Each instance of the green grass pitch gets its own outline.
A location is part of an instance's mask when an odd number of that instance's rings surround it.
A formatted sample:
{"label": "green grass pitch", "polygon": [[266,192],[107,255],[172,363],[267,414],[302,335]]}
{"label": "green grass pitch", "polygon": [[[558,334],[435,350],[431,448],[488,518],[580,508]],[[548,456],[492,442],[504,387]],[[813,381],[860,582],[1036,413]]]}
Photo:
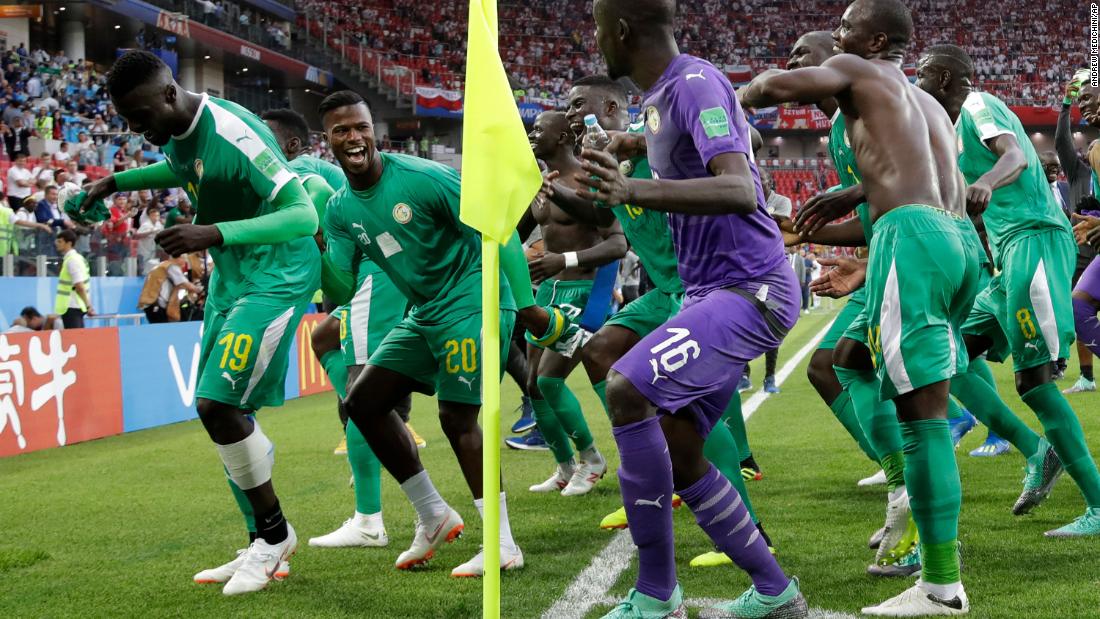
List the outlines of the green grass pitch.
{"label": "green grass pitch", "polygon": [[[436,423],[433,400],[417,397],[412,422],[429,444],[420,454],[435,483],[467,521],[466,536],[441,550],[426,569],[406,574],[393,569],[393,560],[412,538],[414,513],[392,478],[384,480],[384,514],[390,536],[388,549],[309,549],[306,539],[334,530],[354,510],[347,461],[331,454],[340,434],[333,395],[327,394],[294,401],[280,409],[261,412],[264,430],[277,445],[275,481],[285,511],[302,540],[289,578],[258,594],[226,599],[218,586],[193,585],[192,573],[228,560],[246,541],[242,522],[226,486],[217,455],[197,421],[0,461],[0,616],[7,617],[480,617],[481,581],[450,579],[449,570],[478,552],[481,524],[452,454]],[[875,471],[806,382],[803,363],[775,396],[768,399],[749,422],[749,437],[765,478],[749,485],[754,503],[776,545],[783,568],[800,578],[811,607],[853,614],[906,588],[910,581],[873,579],[863,572],[873,556],[865,540],[883,521],[884,489],[856,487],[855,481]],[[1099,540],[1046,540],[1041,532],[1068,522],[1083,512],[1083,501],[1071,480],[1063,476],[1050,499],[1031,516],[1016,519],[1009,511],[1021,487],[1023,460],[1018,453],[988,460],[965,455],[985,437],[980,427],[963,441],[959,454],[964,493],[961,534],[965,546],[964,578],[975,618],[1080,618],[1100,616]],[[589,496],[574,498],[530,494],[525,488],[548,477],[552,467],[549,453],[504,451],[502,458],[512,524],[528,566],[502,578],[502,617],[538,618],[606,545],[612,535],[596,528],[601,517],[619,505],[617,479],[610,473]],[[736,568],[690,569],[687,561],[710,546],[686,509],[675,514],[680,577],[688,598],[736,597],[750,584]],[[607,421],[580,371],[570,381],[584,406],[599,446],[614,467],[617,457]],[[1071,396],[1095,453],[1100,453],[1100,393]],[[804,317],[780,352],[780,366],[828,322],[830,312]],[[1013,392],[1009,367],[995,366],[1001,392],[1031,426],[1038,425]],[[509,379],[504,379],[505,435],[519,394]],[[632,585],[634,567],[621,576],[608,595],[621,596]],[[764,368],[758,360],[752,374],[758,388]],[[596,618],[609,607],[603,604],[588,614]],[[1077,377],[1074,363],[1063,386]]]}

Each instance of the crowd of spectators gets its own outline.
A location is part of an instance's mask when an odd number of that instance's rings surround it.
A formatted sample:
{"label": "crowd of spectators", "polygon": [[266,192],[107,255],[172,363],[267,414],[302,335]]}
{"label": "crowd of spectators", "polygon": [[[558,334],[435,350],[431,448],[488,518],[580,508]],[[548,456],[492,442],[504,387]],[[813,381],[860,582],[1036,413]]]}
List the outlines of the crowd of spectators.
{"label": "crowd of spectators", "polygon": [[[1041,4],[1024,0],[1005,0],[992,12],[979,3],[946,0],[914,0],[910,3],[917,25],[908,63],[915,63],[918,51],[938,42],[962,45],[976,60],[979,86],[1017,105],[1049,106],[1059,98],[1062,86],[1077,67],[1084,66],[1088,37],[1087,4],[1074,0],[1053,0]],[[417,85],[460,91],[464,69],[467,3],[453,0],[417,4],[395,0],[299,0],[299,9],[312,35],[327,35],[330,45],[360,46],[414,72]],[[679,38],[683,51],[704,57],[721,67],[748,66],[754,73],[784,64],[796,37],[811,30],[833,30],[849,0],[822,0],[808,5],[790,0],[687,0],[680,2]],[[499,6],[500,50],[518,95],[534,99],[560,99],[566,85],[579,76],[604,70],[594,42],[590,0],[502,0]]]}

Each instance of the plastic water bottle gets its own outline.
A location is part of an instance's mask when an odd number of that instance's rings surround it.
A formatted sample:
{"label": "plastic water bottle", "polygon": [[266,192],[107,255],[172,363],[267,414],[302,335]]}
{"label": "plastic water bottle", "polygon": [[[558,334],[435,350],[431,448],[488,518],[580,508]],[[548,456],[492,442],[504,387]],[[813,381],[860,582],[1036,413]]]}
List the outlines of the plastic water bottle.
{"label": "plastic water bottle", "polygon": [[[588,149],[605,151],[610,142],[610,138],[606,132],[599,124],[597,118],[593,113],[585,116],[584,120],[585,126],[585,134],[582,141],[582,146]],[[601,207],[606,207],[605,203],[600,200],[596,200],[594,206]],[[596,188],[590,188],[591,193],[596,193]],[[598,179],[594,174],[591,178]]]}
{"label": "plastic water bottle", "polygon": [[610,142],[610,138],[606,132],[599,124],[597,118],[593,113],[585,116],[584,120],[585,128],[585,133],[582,144],[584,148],[602,151],[606,149]]}

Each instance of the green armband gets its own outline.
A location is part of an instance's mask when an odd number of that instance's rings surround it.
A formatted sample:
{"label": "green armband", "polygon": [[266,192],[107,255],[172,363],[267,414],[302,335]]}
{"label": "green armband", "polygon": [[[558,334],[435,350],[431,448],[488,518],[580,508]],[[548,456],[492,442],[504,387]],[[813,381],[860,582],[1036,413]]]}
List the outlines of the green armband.
{"label": "green armband", "polygon": [[117,191],[121,192],[148,189],[167,189],[181,186],[181,181],[171,170],[165,160],[145,167],[123,171],[115,174],[114,178]]}
{"label": "green armband", "polygon": [[531,306],[535,305],[529,268],[523,252],[522,245],[517,232],[513,232],[512,237],[507,244],[501,246],[500,253],[500,263],[517,304],[517,308],[521,310]]}

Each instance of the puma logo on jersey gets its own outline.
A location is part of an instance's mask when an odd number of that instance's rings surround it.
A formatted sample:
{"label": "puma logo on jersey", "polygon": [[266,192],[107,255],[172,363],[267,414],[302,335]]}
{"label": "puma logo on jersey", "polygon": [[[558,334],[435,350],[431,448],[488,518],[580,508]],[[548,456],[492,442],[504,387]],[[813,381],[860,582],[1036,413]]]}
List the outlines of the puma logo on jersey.
{"label": "puma logo on jersey", "polygon": [[707,80],[701,69],[698,73],[694,74],[686,74],[685,77],[686,80],[689,81],[694,78],[701,79],[705,81]]}
{"label": "puma logo on jersey", "polygon": [[457,376],[457,380],[466,386],[467,386],[468,390],[472,391],[473,383],[473,379],[463,376]]}
{"label": "puma logo on jersey", "polygon": [[665,495],[661,495],[654,500],[638,499],[634,501],[634,506],[649,506],[654,507],[658,509],[662,509],[661,501]]}
{"label": "puma logo on jersey", "polygon": [[651,366],[653,370],[654,376],[650,384],[656,384],[657,381],[661,379],[667,379],[667,377],[659,375],[659,370],[658,363],[656,359],[650,359]]}
{"label": "puma logo on jersey", "polygon": [[362,224],[353,222],[351,225],[352,229],[357,229],[361,232],[357,235],[357,240],[364,245],[370,245],[371,243],[369,236],[366,232],[365,228]]}
{"label": "puma logo on jersey", "polygon": [[1039,350],[1037,345],[1033,342],[1028,342],[1024,344],[1024,348],[1026,349],[1028,348],[1033,349],[1037,351]]}
{"label": "puma logo on jersey", "polygon": [[232,386],[235,391],[236,388],[236,384],[241,378],[234,379],[228,372],[223,372],[221,377],[228,381]]}

